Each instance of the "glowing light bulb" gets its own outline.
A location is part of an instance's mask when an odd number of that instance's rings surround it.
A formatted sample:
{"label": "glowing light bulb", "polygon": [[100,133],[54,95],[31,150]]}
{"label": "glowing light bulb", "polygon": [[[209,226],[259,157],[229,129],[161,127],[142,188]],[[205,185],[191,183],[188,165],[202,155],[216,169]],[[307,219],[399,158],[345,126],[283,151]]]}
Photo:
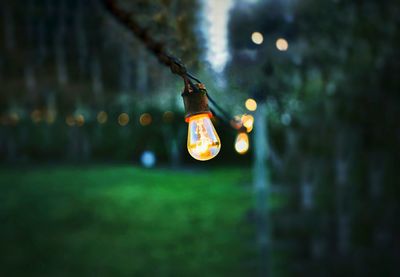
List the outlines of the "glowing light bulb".
{"label": "glowing light bulb", "polygon": [[276,48],[280,51],[287,51],[289,46],[287,40],[283,38],[279,38],[278,40],[277,38],[276,44]]}
{"label": "glowing light bulb", "polygon": [[264,39],[262,34],[259,32],[253,32],[251,36],[251,38],[252,42],[258,45],[262,44]]}
{"label": "glowing light bulb", "polygon": [[252,131],[254,122],[254,117],[250,115],[246,114],[242,116],[241,120],[243,124],[243,125],[247,130],[248,133]]}
{"label": "glowing light bulb", "polygon": [[247,99],[245,103],[245,107],[250,111],[255,111],[257,108],[257,103],[254,99],[250,98],[248,99]]}
{"label": "glowing light bulb", "polygon": [[236,139],[235,144],[235,150],[240,154],[244,154],[248,151],[249,147],[249,139],[247,133],[239,133]]}
{"label": "glowing light bulb", "polygon": [[210,115],[207,113],[190,116],[187,120],[188,120],[188,126],[188,134],[187,145],[188,151],[191,156],[197,160],[204,161],[209,160],[213,158],[219,153],[221,146],[220,139],[210,119]]}

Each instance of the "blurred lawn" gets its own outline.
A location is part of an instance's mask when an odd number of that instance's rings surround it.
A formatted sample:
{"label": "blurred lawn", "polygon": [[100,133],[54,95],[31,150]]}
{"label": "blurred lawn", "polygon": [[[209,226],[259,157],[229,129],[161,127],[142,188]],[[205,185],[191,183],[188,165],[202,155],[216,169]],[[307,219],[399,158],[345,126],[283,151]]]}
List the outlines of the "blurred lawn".
{"label": "blurred lawn", "polygon": [[128,166],[90,166],[76,167],[56,166],[25,169],[0,169],[0,276],[212,276],[247,276],[256,274],[257,253],[254,243],[254,227],[246,218],[246,213],[251,208],[250,169],[219,169],[208,171],[145,170]]}

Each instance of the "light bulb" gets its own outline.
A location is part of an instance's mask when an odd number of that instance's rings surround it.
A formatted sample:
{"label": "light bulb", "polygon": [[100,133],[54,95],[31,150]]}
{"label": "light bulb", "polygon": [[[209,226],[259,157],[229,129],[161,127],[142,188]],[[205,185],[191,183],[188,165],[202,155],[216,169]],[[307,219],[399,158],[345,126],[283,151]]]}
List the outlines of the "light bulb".
{"label": "light bulb", "polygon": [[244,154],[248,151],[249,147],[249,139],[247,133],[242,132],[240,133],[239,133],[236,139],[235,144],[235,150],[240,154]]}
{"label": "light bulb", "polygon": [[248,133],[252,131],[254,122],[254,117],[252,115],[248,115],[246,114],[242,116],[241,120],[243,124],[243,125],[247,130]]}
{"label": "light bulb", "polygon": [[187,119],[188,123],[188,133],[187,146],[189,154],[196,160],[204,161],[209,160],[213,158],[219,153],[221,146],[220,139],[210,119],[210,113],[204,113],[202,114],[198,114],[191,116]]}

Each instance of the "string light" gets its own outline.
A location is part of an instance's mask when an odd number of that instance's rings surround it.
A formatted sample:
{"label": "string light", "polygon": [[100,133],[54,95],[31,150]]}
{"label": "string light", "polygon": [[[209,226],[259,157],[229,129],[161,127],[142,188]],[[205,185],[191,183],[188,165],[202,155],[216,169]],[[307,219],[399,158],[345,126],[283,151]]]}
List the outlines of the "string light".
{"label": "string light", "polygon": [[[211,120],[213,116],[208,106],[208,100],[212,103],[213,107],[219,110],[225,123],[230,124],[236,129],[236,124],[232,124],[231,118],[208,94],[204,86],[200,81],[187,71],[186,67],[175,57],[170,55],[164,48],[165,43],[154,40],[152,36],[148,35],[148,30],[139,25],[137,21],[128,13],[122,9],[112,0],[102,2],[107,10],[111,14],[123,25],[142,41],[145,46],[159,61],[170,69],[172,73],[176,74],[182,78],[185,84],[182,96],[184,101],[186,115],[184,120],[188,123],[188,134],[187,147],[190,155],[195,159],[205,161],[213,158],[219,153],[221,146],[220,140]],[[250,36],[254,44],[263,44],[263,35],[259,32],[255,32]],[[144,114],[139,118],[140,125],[145,126],[151,123],[152,119],[149,114]],[[162,120],[166,121],[168,117],[164,115]],[[197,83],[195,86],[193,80]]]}
{"label": "string light", "polygon": [[149,113],[145,113],[140,116],[139,121],[140,125],[145,126],[147,126],[151,124],[152,122],[152,117]]}
{"label": "string light", "polygon": [[108,118],[108,116],[106,112],[104,111],[100,111],[97,115],[97,120],[99,124],[105,124],[107,122]]}
{"label": "string light", "polygon": [[209,160],[217,156],[220,151],[221,145],[220,139],[211,121],[212,114],[209,109],[208,105],[207,92],[204,85],[200,83],[196,85],[195,91],[185,86],[185,90],[182,94],[184,102],[186,115],[185,120],[188,124],[188,129],[187,148],[190,155],[196,160],[205,161]]}
{"label": "string light", "polygon": [[251,36],[251,38],[252,42],[258,45],[262,44],[264,39],[262,34],[259,32],[253,32]]}
{"label": "string light", "polygon": [[287,51],[289,45],[288,44],[287,40],[283,38],[280,38],[276,40],[276,48],[280,51]]}
{"label": "string light", "polygon": [[118,117],[118,124],[121,126],[125,126],[129,123],[130,119],[128,114],[126,113],[121,113]]}
{"label": "string light", "polygon": [[[155,41],[145,32],[143,28],[138,27],[130,18],[129,14],[118,8],[113,1],[105,1],[106,6],[122,23],[126,25],[145,43],[146,47],[156,55],[160,62],[170,67],[171,71],[184,79],[185,83],[185,90],[183,95],[186,113],[185,120],[188,124],[188,132],[187,147],[191,156],[198,160],[209,160],[217,156],[221,148],[221,142],[213,124],[212,120],[216,121],[208,106],[208,100],[220,111],[224,118],[219,118],[223,124],[229,121],[229,115],[217,106],[209,96],[203,84],[190,74],[179,60],[174,57],[169,55],[164,49],[162,44]],[[42,111],[37,109],[31,112],[31,117],[32,121],[37,124],[44,120],[49,124],[53,124],[56,119],[56,111]],[[249,145],[249,140],[246,132],[240,132],[236,138],[235,149],[238,153],[242,154],[248,151]],[[84,114],[75,114],[65,116],[65,123],[70,127],[76,126],[81,127],[85,125],[86,118],[91,120],[92,116],[85,118]],[[237,120],[240,125],[240,119],[248,132],[250,132],[253,127],[254,118],[250,115],[246,115]],[[149,113],[143,113],[139,119],[139,123],[143,126],[147,126],[151,124],[153,120]],[[262,44],[264,40],[263,35],[259,32],[253,32],[251,36],[252,42],[258,45]],[[130,116],[126,113],[121,113],[118,117],[118,124],[125,127],[130,121]],[[96,118],[99,124],[105,124],[108,120],[108,114],[104,111],[99,111]],[[247,99],[245,106],[250,111],[255,111],[257,107],[257,102],[253,99]],[[163,121],[168,123],[173,122],[174,114],[170,111],[166,111],[163,115]],[[20,119],[18,113],[10,113],[6,119],[17,124]],[[189,79],[195,80],[199,83],[195,87],[191,85]]]}
{"label": "string light", "polygon": [[212,123],[208,114],[199,114],[199,115],[190,116],[189,120],[187,146],[190,155],[194,158],[198,160],[203,161],[209,160],[215,157],[219,153],[221,146],[220,140]]}
{"label": "string light", "polygon": [[241,119],[243,125],[246,129],[249,134],[252,131],[254,122],[254,117],[251,115],[246,114],[242,116]]}
{"label": "string light", "polygon": [[257,108],[257,103],[254,99],[250,98],[245,101],[245,106],[247,110],[251,111],[255,111]]}
{"label": "string light", "polygon": [[243,132],[239,132],[235,141],[235,148],[236,152],[240,154],[244,154],[248,151],[249,147],[249,139],[247,133]]}
{"label": "string light", "polygon": [[85,121],[85,119],[83,115],[81,114],[79,114],[75,116],[75,120],[76,124],[78,127],[82,127],[84,125]]}

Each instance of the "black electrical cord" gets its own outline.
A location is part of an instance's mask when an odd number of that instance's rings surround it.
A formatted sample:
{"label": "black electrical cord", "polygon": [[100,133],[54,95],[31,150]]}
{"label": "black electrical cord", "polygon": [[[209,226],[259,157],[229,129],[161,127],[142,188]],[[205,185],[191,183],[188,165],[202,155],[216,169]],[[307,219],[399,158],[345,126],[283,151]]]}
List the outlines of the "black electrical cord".
{"label": "black electrical cord", "polygon": [[[210,95],[207,91],[206,96],[214,108],[218,110],[217,114],[213,108],[212,113],[218,115],[218,117],[222,119],[228,125],[236,129],[238,129],[237,125],[238,126],[242,124],[239,122],[233,117],[224,109],[219,105],[217,103]],[[196,81],[196,82],[201,83],[199,80],[189,73],[186,74],[189,78],[188,82],[191,87],[197,94],[198,90],[196,86],[195,86],[191,80],[189,80],[191,79]]]}
{"label": "black electrical cord", "polygon": [[210,96],[208,92],[207,93],[207,97],[212,105],[219,111],[220,115],[219,117],[221,117],[225,120],[230,123],[230,122],[235,119],[231,119],[234,118],[228,114],[230,113],[227,112],[217,104],[215,100]]}
{"label": "black electrical cord", "polygon": [[186,72],[186,75],[191,79],[197,82],[197,83],[201,83],[201,81],[195,77],[189,72]]}
{"label": "black electrical cord", "polygon": [[[149,35],[148,31],[139,24],[131,15],[131,14],[118,7],[115,0],[101,0],[106,10],[123,25],[142,41],[148,50],[156,56],[161,63],[169,67],[172,73],[176,74],[183,78],[186,90],[189,86],[196,93],[200,91],[193,83],[191,80],[201,84],[201,81],[188,72],[184,64],[177,58],[167,53],[164,47],[164,43],[155,40]],[[219,117],[232,127],[238,130],[239,122],[232,117],[220,106],[216,102],[207,92],[207,97],[212,105],[219,111],[220,115]]]}
{"label": "black electrical cord", "polygon": [[131,15],[131,14],[122,9],[117,5],[115,0],[100,0],[106,10],[118,21],[124,26],[128,29],[137,37],[143,42],[146,47],[153,55],[157,57],[160,62],[161,63],[169,67],[172,72],[180,76],[185,79],[187,73],[186,68],[181,61],[167,52],[164,47],[164,43],[154,40],[149,34],[148,30],[142,27]]}

